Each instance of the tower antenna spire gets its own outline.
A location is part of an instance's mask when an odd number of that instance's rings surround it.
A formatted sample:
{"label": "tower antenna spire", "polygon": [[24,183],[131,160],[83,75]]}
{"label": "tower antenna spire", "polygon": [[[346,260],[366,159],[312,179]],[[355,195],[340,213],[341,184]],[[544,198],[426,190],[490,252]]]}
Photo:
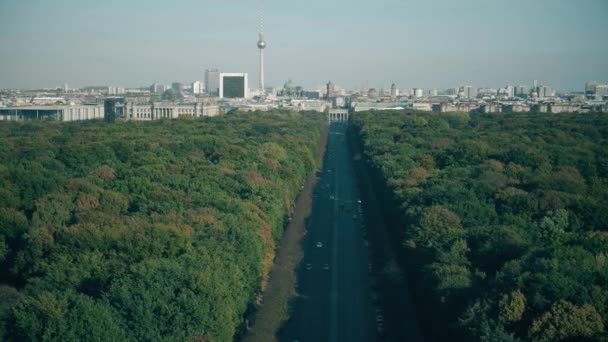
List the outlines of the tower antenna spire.
{"label": "tower antenna spire", "polygon": [[257,46],[259,50],[259,93],[262,98],[265,96],[264,67],[264,50],[266,47],[266,42],[264,38],[264,4],[263,0],[260,0],[260,25],[258,31],[259,35],[259,39],[257,43]]}
{"label": "tower antenna spire", "polygon": [[263,38],[264,32],[264,4],[263,0],[261,0],[260,3],[260,20],[259,33]]}

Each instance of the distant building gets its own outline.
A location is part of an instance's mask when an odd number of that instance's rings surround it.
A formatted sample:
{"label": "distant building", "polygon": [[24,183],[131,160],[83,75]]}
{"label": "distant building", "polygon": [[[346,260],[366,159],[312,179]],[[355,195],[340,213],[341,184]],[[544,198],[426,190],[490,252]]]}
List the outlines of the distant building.
{"label": "distant building", "polygon": [[431,108],[433,112],[438,112],[442,113],[447,112],[469,112],[478,111],[480,107],[477,103],[464,103],[454,104],[446,102],[444,102],[437,104],[432,104]]}
{"label": "distant building", "polygon": [[424,90],[420,88],[413,88],[412,95],[413,93],[413,97],[418,98],[423,97],[424,95]]}
{"label": "distant building", "polygon": [[516,113],[529,112],[530,110],[530,106],[526,104],[508,104],[502,106],[502,112],[505,113]]}
{"label": "distant building", "polygon": [[446,96],[447,95],[452,96],[458,95],[459,91],[459,89],[457,88],[450,88],[445,91]]}
{"label": "distant building", "polygon": [[334,108],[344,108],[348,106],[349,105],[349,101],[344,97],[339,96],[331,99],[332,104]]}
{"label": "distant building", "polygon": [[163,119],[176,119],[180,117],[194,117],[194,118],[219,115],[219,108],[217,105],[201,103],[200,102],[188,104],[178,104],[163,102],[146,103],[126,102],[124,106],[124,116],[126,120],[141,121],[149,121]]}
{"label": "distant building", "polygon": [[530,110],[531,113],[548,113],[549,111],[549,104],[543,103],[538,103],[531,105]]}
{"label": "distant building", "polygon": [[595,87],[595,91],[594,94],[596,99],[601,100],[605,97],[608,96],[608,84],[599,84]]}
{"label": "distant building", "polygon": [[196,81],[192,83],[192,93],[196,95],[201,94],[203,94],[204,88],[203,83],[200,81]]}
{"label": "distant building", "polygon": [[530,94],[530,90],[529,87],[521,85],[516,87],[515,88],[515,96],[523,98],[527,98]]}
{"label": "distant building", "polygon": [[122,117],[124,117],[124,110],[125,98],[119,97],[109,97],[104,99],[104,116],[106,121],[110,122],[114,122],[115,119]]}
{"label": "distant building", "polygon": [[206,91],[209,96],[219,96],[220,90],[220,73],[218,69],[207,69],[205,72],[205,85]]}
{"label": "distant building", "polygon": [[153,94],[161,94],[165,92],[166,90],[166,86],[158,83],[154,83],[150,88],[150,92]]}
{"label": "distant building", "polygon": [[464,97],[466,98],[473,99],[477,97],[477,90],[471,86],[464,86],[463,88],[462,86],[461,92],[462,92]]}
{"label": "distant building", "polygon": [[555,94],[554,90],[551,88],[547,86],[541,86],[539,87],[538,88],[538,97],[542,98],[553,97]]}
{"label": "distant building", "polygon": [[391,86],[391,97],[394,98],[398,97],[399,95],[399,89],[397,89],[396,85],[393,83]]}
{"label": "distant building", "polygon": [[182,93],[184,90],[184,84],[179,82],[174,82],[170,88],[179,93]]}
{"label": "distant building", "polygon": [[291,100],[291,109],[298,111],[314,111],[323,112],[331,107],[328,102],[320,100]]}
{"label": "distant building", "polygon": [[229,99],[244,98],[242,99],[248,98],[248,73],[220,73],[219,80],[219,98],[225,98]]}
{"label": "distant building", "polygon": [[580,112],[581,110],[581,105],[579,104],[559,103],[550,103],[548,106],[548,112],[556,114],[557,113],[571,113]]}
{"label": "distant building", "polygon": [[[498,92],[496,89],[490,88],[479,88],[477,91],[477,92],[476,96],[485,97],[492,97],[496,96]],[[463,88],[463,94],[464,92],[466,97],[466,94]]]}
{"label": "distant building", "polygon": [[355,112],[360,112],[372,110],[376,111],[391,110],[404,110],[407,106],[407,104],[401,103],[376,103],[360,102],[358,103],[354,103],[352,106]]}
{"label": "distant building", "polygon": [[504,89],[506,90],[505,95],[510,98],[516,97],[515,96],[515,89],[514,87],[509,85]]}
{"label": "distant building", "polygon": [[416,103],[412,103],[411,106],[414,110],[421,111],[428,111],[428,112],[432,111],[432,103],[428,102],[414,102]]}
{"label": "distant building", "polygon": [[319,91],[304,91],[302,95],[304,98],[311,99],[320,99],[321,97],[321,93],[320,95]]}
{"label": "distant building", "polygon": [[590,81],[585,84],[585,94],[590,97],[592,97],[596,95],[597,86],[608,85],[608,83],[604,82],[596,81]]}
{"label": "distant building", "polygon": [[121,87],[108,86],[107,93],[109,95],[121,95],[125,94],[125,88]]}
{"label": "distant building", "polygon": [[491,103],[489,104],[484,104],[479,107],[479,111],[482,113],[486,114],[491,113],[501,113],[502,111],[502,106],[499,104]]}
{"label": "distant building", "polygon": [[334,85],[331,81],[327,83],[326,88],[326,98],[331,98],[336,96],[335,90],[335,86]]}
{"label": "distant building", "polygon": [[80,106],[42,106],[20,107],[12,107],[0,109],[0,120],[17,121],[32,121],[43,120],[69,122],[70,121],[80,121],[98,119],[104,119],[104,105],[82,105]]}
{"label": "distant building", "polygon": [[66,99],[62,97],[36,97],[30,100],[33,105],[57,105],[66,104]]}

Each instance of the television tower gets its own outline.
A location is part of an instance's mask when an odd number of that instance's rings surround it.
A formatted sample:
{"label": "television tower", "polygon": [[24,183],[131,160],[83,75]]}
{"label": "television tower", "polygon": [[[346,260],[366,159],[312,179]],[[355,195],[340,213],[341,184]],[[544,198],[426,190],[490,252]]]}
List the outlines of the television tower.
{"label": "television tower", "polygon": [[257,45],[259,52],[259,93],[261,97],[265,97],[264,66],[264,50],[266,47],[266,42],[264,39],[264,15],[263,2],[261,5],[260,19],[259,38]]}

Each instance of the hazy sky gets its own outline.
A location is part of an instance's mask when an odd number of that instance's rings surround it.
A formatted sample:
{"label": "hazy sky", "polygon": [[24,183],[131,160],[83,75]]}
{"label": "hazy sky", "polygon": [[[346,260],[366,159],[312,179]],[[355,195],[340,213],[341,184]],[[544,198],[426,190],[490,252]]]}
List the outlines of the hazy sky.
{"label": "hazy sky", "polygon": [[[317,87],[330,80],[343,87],[389,87],[392,81],[400,87],[446,88],[466,84],[497,87],[509,84],[530,84],[535,79],[563,90],[582,89],[586,80],[608,80],[608,0],[318,0],[292,1],[266,0],[266,85],[280,86],[288,79],[309,88]],[[251,88],[257,84],[257,34],[259,0],[0,0],[0,88],[54,87],[66,83],[72,86],[99,85],[138,86],[176,81],[187,82],[203,79],[204,68],[215,67],[227,72],[249,72]]]}

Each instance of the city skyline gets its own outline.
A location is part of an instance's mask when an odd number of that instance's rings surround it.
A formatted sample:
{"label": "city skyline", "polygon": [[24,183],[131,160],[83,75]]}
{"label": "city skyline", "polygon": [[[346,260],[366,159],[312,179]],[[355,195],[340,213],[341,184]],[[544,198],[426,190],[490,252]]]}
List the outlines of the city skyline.
{"label": "city skyline", "polygon": [[[336,1],[329,3],[314,0],[306,4],[288,4],[272,0],[265,3],[265,35],[272,43],[266,51],[266,85],[279,87],[289,79],[309,89],[319,87],[329,80],[345,88],[381,88],[396,83],[401,90],[415,87],[442,89],[465,85],[484,87],[530,84],[534,78],[561,91],[583,90],[586,81],[608,79],[608,48],[602,39],[607,35],[608,3],[600,0],[587,0],[576,3],[560,1],[515,2],[491,4],[477,0],[456,4],[444,0],[425,4],[408,1],[385,1],[381,3]],[[245,72],[257,76],[259,52],[252,43],[258,34],[259,18],[259,2],[245,4],[180,1],[173,4],[132,1],[127,4],[116,1],[103,2],[63,0],[49,4],[38,2],[0,3],[0,52],[5,56],[0,68],[0,88],[50,88],[66,83],[73,87],[100,85],[136,87],[154,83],[189,82],[203,79],[204,70],[215,67],[224,72]],[[249,84],[253,90],[259,82],[257,77]]]}

